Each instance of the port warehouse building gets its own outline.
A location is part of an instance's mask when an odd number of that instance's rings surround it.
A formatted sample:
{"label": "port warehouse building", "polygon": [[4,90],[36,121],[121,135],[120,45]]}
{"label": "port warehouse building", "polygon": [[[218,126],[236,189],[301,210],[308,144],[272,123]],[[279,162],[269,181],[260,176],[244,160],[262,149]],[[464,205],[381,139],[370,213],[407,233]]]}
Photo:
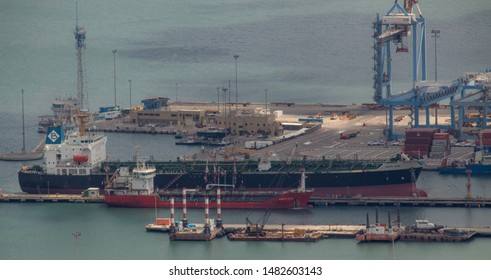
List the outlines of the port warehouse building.
{"label": "port warehouse building", "polygon": [[143,109],[139,111],[129,111],[131,122],[140,125],[152,124],[160,126],[166,126],[171,125],[195,127],[212,126],[223,129],[228,129],[232,135],[259,135],[278,136],[283,134],[283,128],[280,122],[276,121],[276,114],[261,114],[248,110],[243,109],[240,113],[230,112],[227,114],[219,114],[217,109],[198,110],[194,109],[187,109],[171,110],[168,105],[168,98],[160,97],[142,100]]}

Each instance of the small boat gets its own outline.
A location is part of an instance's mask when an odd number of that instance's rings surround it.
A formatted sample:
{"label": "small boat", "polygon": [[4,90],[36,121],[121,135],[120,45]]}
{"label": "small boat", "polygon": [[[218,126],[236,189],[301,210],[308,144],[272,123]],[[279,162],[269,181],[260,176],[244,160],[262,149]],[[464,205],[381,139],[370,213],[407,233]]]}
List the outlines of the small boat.
{"label": "small boat", "polygon": [[193,138],[189,137],[185,139],[178,140],[174,143],[177,145],[202,145],[203,143],[203,141]]}
{"label": "small boat", "polygon": [[390,217],[390,211],[388,214],[389,225],[378,223],[378,218],[375,224],[369,225],[369,218],[367,212],[367,225],[365,231],[360,233],[356,235],[356,240],[360,242],[369,242],[373,241],[390,242],[398,240],[402,232],[401,228],[397,227],[392,227]]}
{"label": "small boat", "polygon": [[441,225],[436,225],[433,223],[432,223],[425,219],[426,220],[418,220],[414,221],[417,222],[411,227],[412,231],[419,232],[435,232],[443,228],[443,226]]}

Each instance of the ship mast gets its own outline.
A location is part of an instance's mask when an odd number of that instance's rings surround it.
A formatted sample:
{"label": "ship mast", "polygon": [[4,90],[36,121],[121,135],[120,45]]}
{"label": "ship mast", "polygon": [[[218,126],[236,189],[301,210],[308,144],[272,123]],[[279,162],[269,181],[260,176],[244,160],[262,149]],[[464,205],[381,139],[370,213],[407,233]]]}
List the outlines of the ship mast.
{"label": "ship mast", "polygon": [[77,1],[76,6],[76,24],[74,33],[75,37],[77,54],[77,109],[84,109],[84,107],[88,110],[88,101],[84,94],[86,90],[85,87],[83,56],[83,53],[86,47],[85,40],[86,36],[85,35],[86,33],[84,27],[78,25],[78,3]]}
{"label": "ship mast", "polygon": [[89,115],[85,112],[81,112],[79,109],[77,112],[77,118],[78,118],[80,122],[79,126],[79,130],[80,136],[84,136],[85,134],[85,124],[89,122]]}

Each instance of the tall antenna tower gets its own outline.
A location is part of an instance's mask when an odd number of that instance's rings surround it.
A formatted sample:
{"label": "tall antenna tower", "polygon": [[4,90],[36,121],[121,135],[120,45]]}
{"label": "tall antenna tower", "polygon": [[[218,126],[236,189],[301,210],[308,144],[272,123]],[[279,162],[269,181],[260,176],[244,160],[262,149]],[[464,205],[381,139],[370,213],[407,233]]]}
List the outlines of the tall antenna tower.
{"label": "tall antenna tower", "polygon": [[84,109],[84,108],[88,109],[88,96],[85,96],[86,90],[85,80],[84,73],[84,51],[86,47],[85,41],[86,35],[84,27],[78,25],[78,3],[76,3],[76,25],[74,33],[75,37],[77,54],[77,109]]}

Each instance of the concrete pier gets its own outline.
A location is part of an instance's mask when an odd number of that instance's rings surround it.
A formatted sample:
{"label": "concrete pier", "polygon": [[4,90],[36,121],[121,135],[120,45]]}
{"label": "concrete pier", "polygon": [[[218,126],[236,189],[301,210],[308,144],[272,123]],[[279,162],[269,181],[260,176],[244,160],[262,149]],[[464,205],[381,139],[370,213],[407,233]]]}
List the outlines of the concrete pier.
{"label": "concrete pier", "polygon": [[104,196],[97,196],[87,197],[79,195],[53,194],[6,194],[2,193],[4,194],[0,194],[0,202],[14,202],[18,203],[22,202],[47,203],[105,203]]}
{"label": "concrete pier", "polygon": [[387,197],[381,198],[368,198],[364,197],[360,198],[328,198],[312,197],[308,202],[315,207],[340,206],[405,206],[412,207],[410,206],[423,207],[468,207],[472,208],[485,207],[491,207],[491,198],[469,198],[447,197],[427,197],[411,198],[413,197],[405,198],[391,198]]}
{"label": "concrete pier", "polygon": [[28,161],[41,159],[43,156],[44,142],[45,144],[44,139],[30,152],[22,151],[14,151],[1,154],[0,155],[0,160],[9,161]]}

